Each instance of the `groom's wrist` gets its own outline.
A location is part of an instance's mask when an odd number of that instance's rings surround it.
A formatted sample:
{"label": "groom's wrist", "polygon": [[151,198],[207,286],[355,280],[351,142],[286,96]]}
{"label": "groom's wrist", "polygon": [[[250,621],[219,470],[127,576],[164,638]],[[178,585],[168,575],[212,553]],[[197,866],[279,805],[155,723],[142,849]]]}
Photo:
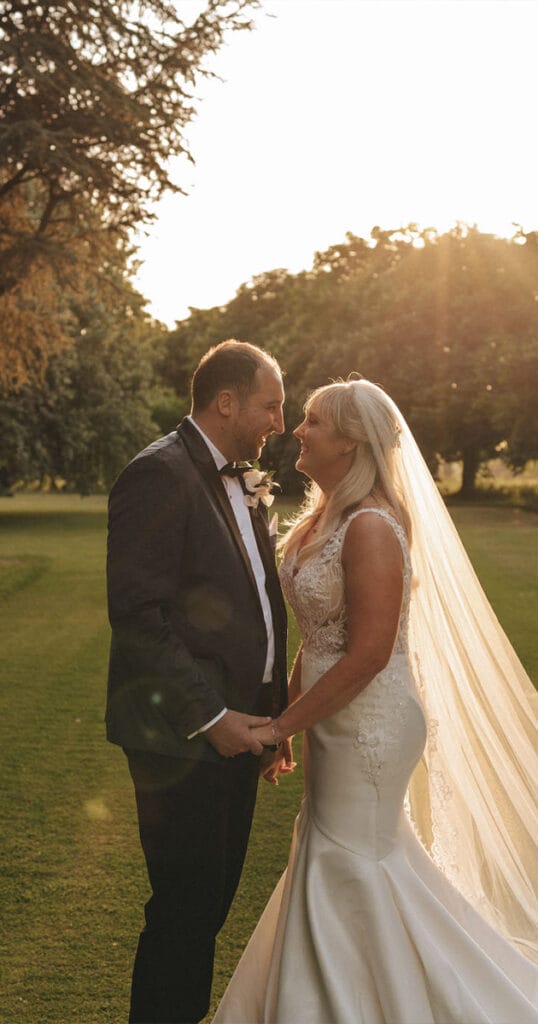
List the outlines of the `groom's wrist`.
{"label": "groom's wrist", "polygon": [[226,707],[220,711],[218,715],[213,718],[188,735],[187,738],[189,740],[200,734],[204,733],[208,730],[222,718],[226,715],[228,709]]}

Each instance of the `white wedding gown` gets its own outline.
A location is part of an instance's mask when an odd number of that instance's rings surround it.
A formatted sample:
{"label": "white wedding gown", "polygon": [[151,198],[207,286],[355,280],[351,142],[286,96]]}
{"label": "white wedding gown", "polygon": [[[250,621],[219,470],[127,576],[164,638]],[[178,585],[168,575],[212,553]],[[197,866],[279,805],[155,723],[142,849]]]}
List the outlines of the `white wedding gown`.
{"label": "white wedding gown", "polygon": [[318,555],[295,570],[292,560],[282,566],[282,586],[296,614],[303,637],[301,689],[303,693],[344,654],[346,639],[344,609],[333,619],[329,610],[343,600],[343,577],[340,554],[347,526],[353,517],[367,512],[385,517],[399,538],[404,556],[404,596],[398,636],[389,664],[347,707],[309,730],[305,737],[305,796],[296,824],[288,867],[272,895],[235,972],[214,1019],[215,1024],[454,1024],[536,1024],[536,968],[471,907],[438,869],[415,835],[403,807],[409,779],[423,751],[427,728],[409,662],[407,642],[411,570],[405,533],[387,511],[364,509],[350,516]]}

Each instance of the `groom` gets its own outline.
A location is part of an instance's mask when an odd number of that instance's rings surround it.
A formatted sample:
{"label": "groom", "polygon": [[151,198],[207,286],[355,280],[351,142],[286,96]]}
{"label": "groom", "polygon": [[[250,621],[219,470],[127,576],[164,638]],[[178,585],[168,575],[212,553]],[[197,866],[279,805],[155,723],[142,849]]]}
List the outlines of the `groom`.
{"label": "groom", "polygon": [[112,488],[109,505],[108,590],[112,635],[106,720],[108,740],[124,747],[135,789],[141,840],[152,890],[134,964],[130,1024],[175,1024],[200,1021],[208,1010],[216,935],[224,923],[240,877],[252,819],[262,748],[250,730],[278,714],[286,702],[286,614],[276,571],[264,503],[246,503],[245,486],[233,462],[257,459],[269,434],[284,432],[282,371],[272,356],[249,344],[227,340],[202,357],[192,381],[192,411],[172,433],[148,446],[125,468]]}

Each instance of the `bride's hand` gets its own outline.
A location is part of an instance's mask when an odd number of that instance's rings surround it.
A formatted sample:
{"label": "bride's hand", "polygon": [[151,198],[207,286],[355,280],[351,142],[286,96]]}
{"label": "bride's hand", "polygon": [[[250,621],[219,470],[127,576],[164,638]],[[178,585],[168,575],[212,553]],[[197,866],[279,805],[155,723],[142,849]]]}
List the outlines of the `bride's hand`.
{"label": "bride's hand", "polygon": [[278,785],[278,775],[291,773],[295,769],[296,765],[293,759],[291,738],[283,740],[276,752],[271,751],[267,748],[262,755],[260,775],[268,782],[273,785]]}

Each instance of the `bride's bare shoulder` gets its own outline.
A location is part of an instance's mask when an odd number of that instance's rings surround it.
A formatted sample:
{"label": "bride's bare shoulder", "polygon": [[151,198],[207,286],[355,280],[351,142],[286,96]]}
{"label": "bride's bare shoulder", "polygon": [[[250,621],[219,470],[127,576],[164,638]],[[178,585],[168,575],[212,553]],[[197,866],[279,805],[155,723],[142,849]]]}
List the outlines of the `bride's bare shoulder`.
{"label": "bride's bare shoulder", "polygon": [[[398,521],[393,509],[388,503],[369,497],[354,505],[347,508],[342,518],[341,525],[348,524],[347,533],[352,527],[354,530],[361,529],[369,529],[371,524],[377,524],[382,523],[387,525],[384,513],[388,514],[393,519]],[[367,512],[382,513],[382,514],[367,515],[358,514]]]}
{"label": "bride's bare shoulder", "polygon": [[[351,516],[344,540],[343,556],[354,560],[359,556],[371,554],[382,555],[391,561],[395,558],[399,564],[401,560],[401,547],[393,527],[384,515],[374,513],[386,512],[395,520],[394,512],[389,505],[383,505],[377,502],[369,501],[361,504]],[[356,514],[358,512],[371,512],[375,514]]]}

